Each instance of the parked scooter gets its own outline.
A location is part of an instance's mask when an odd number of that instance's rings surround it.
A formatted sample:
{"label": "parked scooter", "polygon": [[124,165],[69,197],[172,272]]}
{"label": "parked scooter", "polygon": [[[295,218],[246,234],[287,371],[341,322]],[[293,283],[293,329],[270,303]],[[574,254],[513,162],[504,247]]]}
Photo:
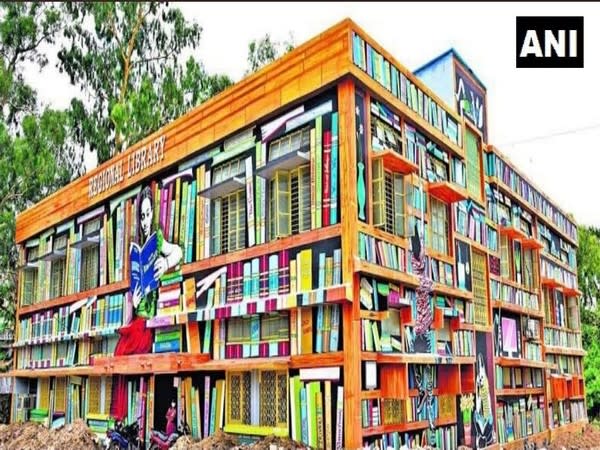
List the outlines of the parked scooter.
{"label": "parked scooter", "polygon": [[139,436],[139,425],[137,421],[125,426],[121,421],[117,421],[114,429],[107,431],[106,448],[109,450],[138,450],[141,448],[141,444]]}
{"label": "parked scooter", "polygon": [[168,435],[162,431],[156,430],[151,430],[150,439],[150,445],[149,450],[167,450],[172,447],[180,436],[186,435],[190,434],[190,430],[188,425],[184,422],[183,426],[180,426],[177,431]]}

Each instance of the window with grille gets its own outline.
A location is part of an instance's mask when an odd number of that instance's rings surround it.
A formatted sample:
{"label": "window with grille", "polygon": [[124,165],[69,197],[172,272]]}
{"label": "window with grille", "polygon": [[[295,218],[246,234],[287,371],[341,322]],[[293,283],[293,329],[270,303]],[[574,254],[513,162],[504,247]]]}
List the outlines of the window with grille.
{"label": "window with grille", "polygon": [[272,161],[282,156],[295,151],[310,151],[310,126],[309,126],[277,139],[271,142],[269,146],[269,150],[268,161]]}
{"label": "window with grille", "polygon": [[81,290],[84,291],[96,288],[98,286],[99,270],[98,266],[99,262],[99,245],[93,245],[83,249],[81,253]]}
{"label": "window with grille", "polygon": [[478,325],[487,326],[489,325],[489,316],[487,296],[486,263],[486,256],[483,254],[473,249],[472,254],[472,280],[474,299],[474,323]]}
{"label": "window with grille", "polygon": [[269,192],[270,212],[269,221],[270,239],[272,240],[291,235],[291,195],[290,176],[288,171],[277,171],[269,183]]}
{"label": "window with grille", "polygon": [[29,268],[24,270],[24,279],[22,296],[21,303],[23,306],[28,305],[35,303],[35,298],[37,294],[38,286],[38,272],[37,268]]}
{"label": "window with grille", "polygon": [[212,173],[212,185],[214,185],[245,173],[245,158],[236,158],[221,164],[211,169]]}
{"label": "window with grille", "polygon": [[288,376],[287,371],[266,370],[255,371],[227,372],[227,395],[226,430],[232,426],[241,425],[288,429]]}
{"label": "window with grille", "polygon": [[448,222],[448,212],[446,204],[432,197],[430,199],[430,205],[431,213],[430,226],[431,248],[439,253],[446,254],[448,253],[448,231],[449,227]]}
{"label": "window with grille", "polygon": [[241,189],[222,197],[214,200],[211,205],[212,209],[211,243],[213,255],[225,253],[245,248],[246,244],[246,202],[245,189]]}
{"label": "window with grille", "polygon": [[274,176],[269,182],[269,235],[271,240],[310,230],[311,226],[311,209],[310,165],[306,164],[289,171],[277,171]]}
{"label": "window with grille", "polygon": [[383,161],[379,159],[373,161],[372,183],[373,189],[373,200],[372,204],[373,212],[373,224],[377,227],[389,233],[401,236],[405,236],[404,180],[401,175],[384,170]]}
{"label": "window with grille", "polygon": [[64,283],[66,263],[66,258],[60,258],[53,261],[51,267],[51,298],[59,297],[64,295]]}
{"label": "window with grille", "polygon": [[467,128],[465,142],[466,146],[467,174],[467,189],[470,195],[477,200],[482,201],[481,184],[481,155],[478,137]]}
{"label": "window with grille", "polygon": [[[21,304],[22,306],[34,304],[38,288],[38,267],[26,267],[23,270],[23,284],[21,294]],[[26,249],[26,263],[34,263],[38,257],[39,253],[39,246],[35,246]]]}

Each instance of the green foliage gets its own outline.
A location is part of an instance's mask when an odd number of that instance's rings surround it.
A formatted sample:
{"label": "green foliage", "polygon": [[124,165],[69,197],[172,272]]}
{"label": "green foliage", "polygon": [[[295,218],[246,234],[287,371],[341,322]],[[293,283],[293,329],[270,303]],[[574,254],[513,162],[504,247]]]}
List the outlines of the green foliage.
{"label": "green foliage", "polygon": [[292,34],[288,40],[282,42],[272,41],[270,35],[267,33],[261,38],[253,40],[249,43],[247,60],[248,62],[248,68],[246,72],[246,76],[257,71],[261,68],[274,61],[283,55],[293,50],[295,46]]}
{"label": "green foliage", "polygon": [[72,100],[70,111],[74,140],[80,146],[97,152],[99,164],[151,133],[232,84],[228,77],[221,75],[208,75],[202,65],[192,57],[182,61],[182,55],[198,47],[202,30],[198,24],[188,22],[179,9],[157,2],[123,3],[87,3],[68,3],[63,6],[67,25],[63,33],[67,42],[59,52],[59,69],[68,75],[72,84],[79,86],[86,97]]}
{"label": "green foliage", "polygon": [[583,293],[581,300],[581,321],[583,346],[587,353],[584,359],[584,370],[588,415],[591,419],[600,417],[600,314],[597,303],[599,287],[598,280],[600,280],[600,234],[597,229],[580,227],[578,231],[579,247],[577,252],[578,274],[579,286]]}
{"label": "green foliage", "polygon": [[0,67],[0,103],[2,118],[7,125],[14,127],[21,121],[24,115],[36,112],[37,100],[35,91],[25,83],[23,76],[23,68],[25,64],[33,64],[43,68],[49,61],[45,53],[40,50],[42,44],[53,44],[61,24],[59,11],[56,5],[39,2],[34,3],[18,2],[0,4],[0,53],[2,60]]}
{"label": "green foliage", "polygon": [[68,142],[68,117],[65,113],[48,109],[40,110],[36,92],[24,81],[23,72],[33,66],[44,67],[48,61],[46,54],[41,49],[43,44],[53,44],[61,25],[60,11],[55,5],[43,3],[0,3],[0,184],[0,329],[13,326],[14,320],[17,251],[14,243],[16,214],[38,201],[69,181],[72,173],[77,172],[77,157],[72,146]]}

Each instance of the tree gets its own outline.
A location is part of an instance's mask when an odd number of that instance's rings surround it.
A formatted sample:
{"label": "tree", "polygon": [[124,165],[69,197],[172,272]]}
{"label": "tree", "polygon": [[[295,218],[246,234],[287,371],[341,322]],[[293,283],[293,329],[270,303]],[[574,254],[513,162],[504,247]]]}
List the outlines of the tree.
{"label": "tree", "polygon": [[37,112],[37,96],[34,90],[24,81],[23,74],[24,67],[28,64],[42,68],[49,62],[46,54],[40,50],[43,44],[53,44],[61,25],[61,17],[59,9],[54,4],[39,2],[33,3],[15,2],[13,3],[1,3],[0,8],[1,15],[0,22],[0,54],[2,58],[2,63],[0,67],[0,103],[3,121],[14,129],[26,114],[31,114]]}
{"label": "tree", "polygon": [[578,236],[579,245],[577,253],[579,287],[582,292],[581,302],[586,306],[592,306],[598,297],[600,289],[600,233],[593,228],[581,227],[580,226]]}
{"label": "tree", "polygon": [[289,40],[281,42],[271,40],[270,34],[266,33],[262,38],[252,40],[249,44],[248,49],[248,54],[247,58],[248,64],[248,68],[245,74],[248,75],[257,71],[261,68],[274,61],[280,57],[294,49],[295,45],[293,35],[290,34]]}
{"label": "tree", "polygon": [[582,344],[587,353],[584,359],[584,370],[588,416],[592,418],[600,416],[600,313],[597,302],[599,290],[600,270],[600,232],[596,228],[580,227],[578,231],[579,246],[577,252],[578,276],[579,286],[582,292],[581,301],[581,314]]}
{"label": "tree", "polygon": [[158,2],[124,3],[86,3],[68,3],[63,6],[69,24],[63,32],[67,42],[58,53],[60,71],[68,75],[72,84],[80,87],[85,97],[81,99],[72,99],[70,112],[75,140],[80,146],[96,152],[100,163],[206,100],[232,84],[228,77],[221,75],[209,75],[198,60],[190,57],[182,63],[182,55],[195,49],[199,45],[202,29],[198,24],[187,22],[180,10]]}
{"label": "tree", "polygon": [[[14,313],[16,305],[16,273],[17,253],[15,243],[15,215],[69,181],[73,173],[77,171],[77,159],[72,146],[68,142],[68,115],[48,108],[42,110],[35,90],[27,84],[23,75],[25,71],[37,67],[42,68],[49,62],[41,46],[53,43],[61,26],[61,15],[56,6],[44,3],[0,3],[0,10],[0,246],[0,331],[14,328]],[[6,408],[0,406],[0,421],[5,421]],[[1,352],[0,360],[10,359],[10,352]],[[5,360],[0,370],[8,368]]]}

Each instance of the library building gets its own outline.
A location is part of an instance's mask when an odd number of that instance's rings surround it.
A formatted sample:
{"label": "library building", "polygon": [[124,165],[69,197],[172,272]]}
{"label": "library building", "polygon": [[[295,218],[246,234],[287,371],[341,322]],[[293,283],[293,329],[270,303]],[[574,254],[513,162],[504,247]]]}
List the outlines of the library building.
{"label": "library building", "polygon": [[170,431],[186,423],[193,437],[203,439],[222,430],[247,443],[271,435],[290,438],[314,449],[519,449],[550,442],[562,432],[582,429],[587,424],[578,302],[576,223],[487,139],[487,87],[453,48],[412,73],[350,19],[345,19],[84,175],[16,217],[16,239],[19,250],[18,299],[12,377],[11,421],[37,421],[54,428],[81,419],[101,437],[118,422],[137,423],[146,449],[153,429]]}

